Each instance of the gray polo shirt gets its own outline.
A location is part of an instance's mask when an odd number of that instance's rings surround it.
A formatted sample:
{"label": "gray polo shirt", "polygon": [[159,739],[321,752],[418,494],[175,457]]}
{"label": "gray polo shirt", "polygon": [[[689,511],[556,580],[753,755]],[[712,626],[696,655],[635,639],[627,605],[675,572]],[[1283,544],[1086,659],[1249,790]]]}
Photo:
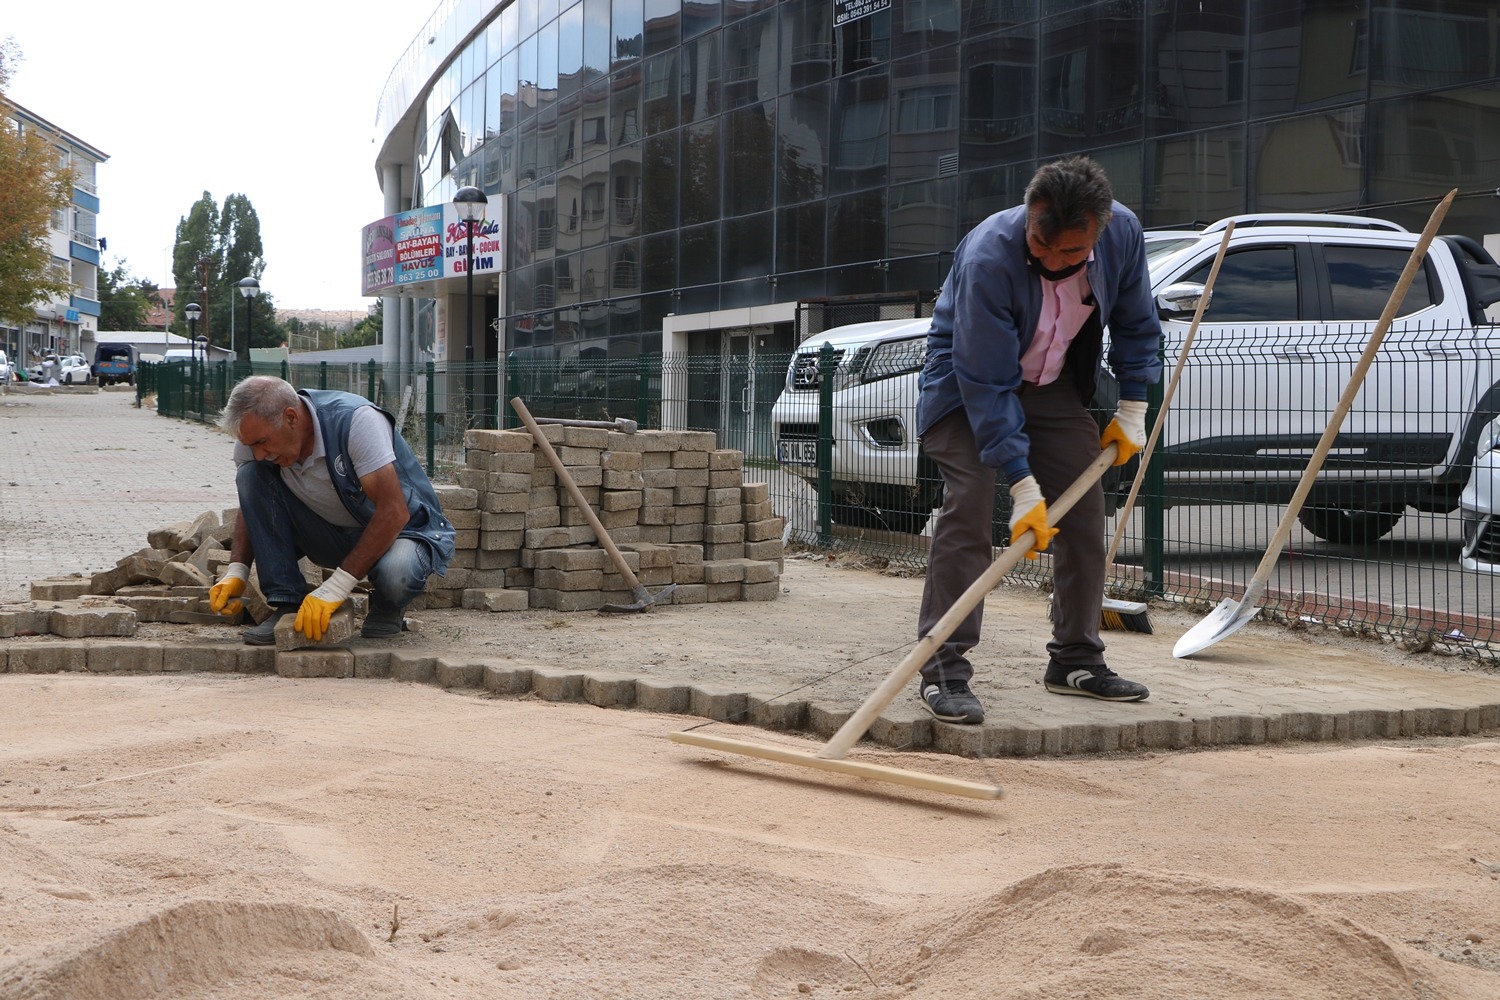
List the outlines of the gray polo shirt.
{"label": "gray polo shirt", "polygon": [[[310,399],[301,399],[312,413],[313,449],[305,460],[279,470],[287,487],[315,513],[329,523],[344,527],[358,527],[359,523],[343,505],[331,480],[326,463],[326,451],[315,406]],[[372,405],[358,407],[351,419],[349,449],[356,476],[361,478],[395,462],[391,423]],[[238,466],[254,460],[252,449],[236,441],[233,458]]]}

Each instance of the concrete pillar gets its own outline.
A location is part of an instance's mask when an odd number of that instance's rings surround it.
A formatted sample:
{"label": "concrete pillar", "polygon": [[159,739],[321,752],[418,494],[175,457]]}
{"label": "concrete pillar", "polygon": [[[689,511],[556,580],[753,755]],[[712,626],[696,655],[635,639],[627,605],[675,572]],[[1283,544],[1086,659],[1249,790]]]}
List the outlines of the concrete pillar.
{"label": "concrete pillar", "polygon": [[[392,295],[382,297],[383,318],[382,327],[382,360],[385,374],[383,379],[385,399],[399,399],[402,381],[395,373],[402,357],[401,327],[399,316],[399,297]],[[383,168],[382,183],[384,202],[384,212],[388,215],[399,213],[402,200],[401,180],[402,172],[399,164],[388,164]]]}

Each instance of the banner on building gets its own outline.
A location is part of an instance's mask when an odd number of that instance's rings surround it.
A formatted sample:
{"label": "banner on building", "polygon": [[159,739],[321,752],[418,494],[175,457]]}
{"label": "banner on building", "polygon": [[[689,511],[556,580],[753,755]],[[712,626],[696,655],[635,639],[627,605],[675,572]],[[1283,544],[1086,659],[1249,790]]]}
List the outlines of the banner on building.
{"label": "banner on building", "polygon": [[834,0],[834,26],[837,27],[881,11],[891,8],[891,0]]}
{"label": "banner on building", "polygon": [[[465,276],[469,257],[467,227],[451,203],[406,211],[366,225],[362,231],[362,295],[380,295],[384,289],[423,282]],[[478,275],[504,271],[503,199],[490,198],[484,218],[473,225],[473,272]]]}

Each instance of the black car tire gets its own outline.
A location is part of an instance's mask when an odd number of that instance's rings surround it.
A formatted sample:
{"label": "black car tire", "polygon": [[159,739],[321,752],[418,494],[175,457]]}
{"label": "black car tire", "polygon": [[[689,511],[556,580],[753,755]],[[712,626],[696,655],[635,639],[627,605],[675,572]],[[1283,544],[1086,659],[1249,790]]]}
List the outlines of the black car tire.
{"label": "black car tire", "polygon": [[1347,509],[1320,507],[1304,507],[1298,514],[1298,521],[1309,532],[1319,538],[1336,544],[1353,545],[1371,545],[1391,532],[1403,515],[1398,511]]}

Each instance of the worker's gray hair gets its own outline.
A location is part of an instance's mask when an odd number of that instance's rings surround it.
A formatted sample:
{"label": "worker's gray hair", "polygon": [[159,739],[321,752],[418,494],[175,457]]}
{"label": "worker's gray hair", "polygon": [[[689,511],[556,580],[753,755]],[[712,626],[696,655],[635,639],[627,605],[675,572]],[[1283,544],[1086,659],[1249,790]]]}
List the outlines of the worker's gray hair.
{"label": "worker's gray hair", "polygon": [[300,404],[300,398],[291,384],[275,376],[252,376],[238,383],[233,390],[218,419],[218,426],[231,435],[238,438],[241,421],[246,414],[253,414],[273,428],[282,426],[284,409]]}
{"label": "worker's gray hair", "polygon": [[1097,222],[1097,230],[1101,232],[1112,219],[1113,190],[1104,171],[1097,162],[1085,156],[1074,156],[1044,164],[1036,172],[1026,188],[1024,200],[1043,239],[1053,240],[1063,232],[1088,229],[1090,221]]}

